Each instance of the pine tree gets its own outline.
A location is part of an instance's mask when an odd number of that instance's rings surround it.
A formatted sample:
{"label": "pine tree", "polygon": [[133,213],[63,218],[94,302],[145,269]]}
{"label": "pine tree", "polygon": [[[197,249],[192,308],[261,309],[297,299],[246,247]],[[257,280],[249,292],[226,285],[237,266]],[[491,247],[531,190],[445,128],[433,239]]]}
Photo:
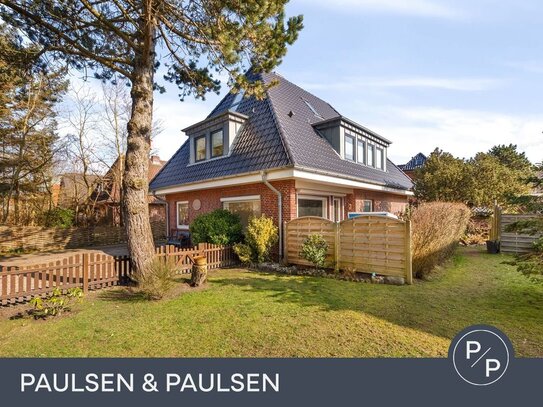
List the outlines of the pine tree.
{"label": "pine tree", "polygon": [[285,19],[284,10],[287,0],[197,0],[193,1],[171,0],[82,0],[60,1],[1,0],[0,18],[25,32],[29,39],[41,45],[42,51],[56,58],[65,60],[72,68],[93,70],[96,77],[107,80],[118,74],[130,81],[132,105],[128,131],[125,172],[123,179],[123,210],[132,265],[136,273],[145,273],[154,253],[152,236],[147,208],[148,184],[147,180],[153,106],[153,89],[164,89],[155,80],[155,72],[162,61],[168,69],[165,79],[178,84],[181,99],[190,94],[202,98],[210,91],[218,92],[221,85],[214,74],[227,71],[230,84],[235,90],[244,89],[246,95],[264,96],[266,86],[260,81],[250,82],[244,74],[249,63],[255,72],[267,71],[278,65],[286,52],[287,46],[295,41],[302,26],[302,16]]}

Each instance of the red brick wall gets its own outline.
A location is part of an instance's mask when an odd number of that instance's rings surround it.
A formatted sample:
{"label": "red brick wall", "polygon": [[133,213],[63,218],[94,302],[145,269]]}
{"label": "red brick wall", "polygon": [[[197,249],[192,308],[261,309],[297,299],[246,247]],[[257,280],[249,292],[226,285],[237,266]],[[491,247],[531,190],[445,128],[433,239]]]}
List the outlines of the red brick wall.
{"label": "red brick wall", "polygon": [[[189,201],[189,222],[199,215],[222,207],[221,198],[254,195],[260,195],[262,213],[273,218],[277,222],[278,215],[277,210],[277,195],[262,183],[251,184],[172,194],[165,196],[169,203],[169,211],[170,229],[177,228],[176,209],[176,201]],[[407,204],[407,197],[388,193],[362,190],[355,190],[355,194],[348,194],[345,198],[345,216],[350,212],[362,212],[364,198],[374,200],[374,211],[385,211],[396,213],[404,211]],[[284,181],[274,181],[270,183],[282,193],[283,220],[288,221],[297,217],[295,180],[286,180]],[[199,199],[202,207],[197,211],[193,209],[192,204],[195,199]]]}
{"label": "red brick wall", "polygon": [[373,200],[373,210],[379,212],[385,211],[397,214],[405,211],[408,201],[408,197],[384,192],[361,190],[355,190],[354,198],[351,194],[350,199],[346,199],[355,209],[348,209],[348,211],[355,212],[359,212],[363,211],[363,200]]}
{"label": "red brick wall", "polygon": [[[221,198],[254,195],[260,195],[261,199],[261,209],[262,213],[273,218],[276,223],[278,218],[277,203],[277,195],[263,183],[252,184],[185,192],[167,195],[166,198],[169,203],[169,212],[170,228],[173,229],[177,227],[176,210],[176,202],[181,201],[189,201],[189,222],[191,222],[199,215],[217,209],[222,208]],[[290,220],[296,216],[295,193],[295,187],[294,180],[288,180],[284,181],[271,181],[270,183],[281,192],[283,197],[282,208],[284,221]],[[201,200],[201,208],[197,211],[193,209],[192,204],[195,199]]]}

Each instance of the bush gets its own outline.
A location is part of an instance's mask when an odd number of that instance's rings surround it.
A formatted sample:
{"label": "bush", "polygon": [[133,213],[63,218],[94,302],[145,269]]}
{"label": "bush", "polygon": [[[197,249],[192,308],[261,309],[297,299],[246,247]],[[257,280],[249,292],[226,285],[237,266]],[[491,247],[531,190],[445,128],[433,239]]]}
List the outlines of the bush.
{"label": "bush", "polygon": [[263,215],[260,217],[254,217],[250,219],[245,236],[245,244],[238,244],[234,246],[234,250],[242,262],[246,264],[256,264],[264,262],[269,259],[271,249],[278,240],[278,229],[274,224],[272,219]]}
{"label": "bush", "polygon": [[312,234],[307,237],[304,241],[301,248],[300,257],[314,264],[316,268],[324,266],[328,249],[328,244],[322,235],[318,234]]}
{"label": "bush", "polygon": [[55,227],[68,228],[73,226],[74,221],[75,217],[74,212],[70,209],[66,209],[57,207],[46,211],[43,215],[43,222],[44,226],[49,227]]}
{"label": "bush", "polygon": [[175,263],[172,258],[163,259],[161,258],[154,258],[150,265],[149,269],[145,275],[139,274],[133,276],[133,280],[137,283],[137,290],[146,298],[150,300],[157,300],[161,299],[169,293],[175,284],[174,280],[176,273],[176,268]]}
{"label": "bush", "polygon": [[458,243],[465,233],[471,213],[468,207],[462,203],[439,202],[431,202],[421,204],[412,210],[411,216],[412,228],[412,239],[413,273],[417,278],[424,278],[438,265],[452,255]]}
{"label": "bush", "polygon": [[191,239],[194,244],[203,243],[209,243],[219,245],[227,245],[234,244],[241,241],[243,237],[242,231],[242,227],[239,216],[222,209],[217,210],[198,216],[190,226]]}
{"label": "bush", "polygon": [[30,302],[33,308],[29,313],[36,319],[40,318],[44,319],[48,317],[60,316],[62,313],[71,311],[71,306],[74,301],[80,301],[83,295],[83,291],[79,288],[75,288],[69,289],[64,295],[60,288],[56,288],[51,294],[44,298],[38,297],[33,298]]}

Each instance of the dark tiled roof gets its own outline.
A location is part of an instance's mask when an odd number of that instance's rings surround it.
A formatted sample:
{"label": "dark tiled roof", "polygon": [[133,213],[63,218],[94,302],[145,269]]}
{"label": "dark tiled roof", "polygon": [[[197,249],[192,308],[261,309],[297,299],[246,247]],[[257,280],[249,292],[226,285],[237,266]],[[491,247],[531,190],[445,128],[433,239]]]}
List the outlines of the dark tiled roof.
{"label": "dark tiled roof", "polygon": [[251,97],[240,99],[239,95],[228,93],[207,117],[214,117],[228,110],[246,114],[249,118],[236,138],[230,156],[189,166],[189,145],[186,141],[151,182],[151,190],[251,172],[291,166],[330,175],[336,175],[399,189],[409,189],[412,185],[410,179],[388,159],[386,172],[341,159],[331,145],[315,131],[312,124],[342,116],[327,103],[276,74],[272,73],[258,76],[267,83],[275,79],[279,81],[278,85],[271,88],[266,99],[259,101]]}
{"label": "dark tiled roof", "polygon": [[399,168],[403,171],[409,171],[414,170],[423,166],[428,158],[424,155],[425,154],[419,153],[418,154],[411,158],[411,160],[407,163],[402,165],[398,165]]}

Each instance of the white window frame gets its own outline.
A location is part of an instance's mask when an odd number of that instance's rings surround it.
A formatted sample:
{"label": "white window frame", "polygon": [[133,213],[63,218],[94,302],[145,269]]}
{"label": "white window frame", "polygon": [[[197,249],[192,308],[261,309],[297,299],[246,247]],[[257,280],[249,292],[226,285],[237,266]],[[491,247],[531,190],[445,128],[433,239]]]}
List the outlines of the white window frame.
{"label": "white window frame", "polygon": [[[374,205],[373,200],[369,199],[364,199],[362,202],[362,212],[373,212],[374,210]],[[366,211],[365,208],[365,204],[366,202],[370,202],[370,206],[371,206],[369,211]]]}
{"label": "white window frame", "polygon": [[[366,152],[366,165],[370,167],[375,168],[376,159],[376,155],[375,148],[376,148],[375,144],[369,143],[367,143]],[[370,164],[369,156],[370,158],[370,148],[372,152],[372,161]]]}
{"label": "white window frame", "polygon": [[189,225],[183,225],[179,224],[179,205],[182,204],[186,204],[187,206],[187,211],[189,211],[189,201],[180,201],[176,202],[176,220],[177,228],[180,229],[189,229]]}
{"label": "white window frame", "polygon": [[233,202],[244,202],[260,200],[262,196],[258,195],[250,195],[246,196],[228,197],[219,198],[222,203]]}
{"label": "white window frame", "polygon": [[[384,170],[385,152],[384,148],[380,146],[376,146],[374,151],[375,157],[375,168],[382,170]],[[377,162],[380,160],[377,160],[378,156],[377,152],[380,151],[381,153],[380,162]]]}
{"label": "white window frame", "polygon": [[[367,141],[360,137],[357,137],[356,145],[356,149],[357,153],[356,154],[357,162],[364,165],[366,164],[366,155],[367,145],[368,145]],[[360,150],[359,149],[359,145],[363,146],[362,150],[362,154],[359,154]]]}
{"label": "white window frame", "polygon": [[[344,156],[345,160],[351,161],[355,161],[356,163],[357,145],[357,137],[349,133],[345,133],[344,138]],[[346,149],[347,147],[347,139],[351,139],[352,141],[352,158],[348,158]]]}
{"label": "white window frame", "polygon": [[296,205],[297,211],[297,217],[300,217],[299,212],[299,206],[300,208],[299,201],[300,199],[315,200],[319,200],[323,202],[323,216],[321,217],[328,219],[328,211],[329,197],[318,196],[310,195],[297,195]]}

